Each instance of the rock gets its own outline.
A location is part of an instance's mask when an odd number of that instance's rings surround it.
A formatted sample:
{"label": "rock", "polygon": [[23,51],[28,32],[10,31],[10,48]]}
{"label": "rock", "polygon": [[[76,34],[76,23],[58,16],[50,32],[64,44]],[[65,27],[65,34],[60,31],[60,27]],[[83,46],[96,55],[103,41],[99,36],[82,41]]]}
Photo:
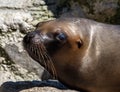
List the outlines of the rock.
{"label": "rock", "polygon": [[1,0],[0,1],[0,8],[10,8],[14,9],[12,8],[16,9],[25,8],[29,6],[32,6],[32,0],[11,0],[13,1],[9,0],[3,0],[5,1]]}
{"label": "rock", "polygon": [[61,17],[78,17],[85,18],[85,15],[83,11],[79,5],[78,3],[73,3],[70,10],[68,12],[67,9],[63,12],[62,13],[60,16]]}
{"label": "rock", "polygon": [[[36,73],[39,77],[40,79],[45,80],[46,79],[47,80],[50,76],[48,72],[44,70],[44,68],[40,66],[40,64],[35,61],[31,58],[30,57],[26,52],[25,49],[24,51],[20,51],[24,49],[20,46],[23,46],[21,45],[16,45],[18,46],[14,45],[6,45],[5,50],[8,55],[13,61],[15,63],[19,65],[28,70],[28,72],[32,72]],[[43,73],[44,71],[44,75],[42,75]]]}
{"label": "rock", "polygon": [[81,0],[58,0],[57,10],[58,10],[57,14],[61,16],[65,15],[74,17],[78,16],[76,17],[83,17],[96,20],[97,21],[108,23],[116,24],[120,24],[120,20],[119,22],[120,16],[119,17],[120,13],[120,0],[83,0],[85,1]]}
{"label": "rock", "polygon": [[59,82],[55,80],[53,81],[54,80],[49,80],[47,81],[26,81],[12,82],[7,82],[3,84],[0,88],[0,92],[77,92],[79,91],[71,90],[69,89]]}

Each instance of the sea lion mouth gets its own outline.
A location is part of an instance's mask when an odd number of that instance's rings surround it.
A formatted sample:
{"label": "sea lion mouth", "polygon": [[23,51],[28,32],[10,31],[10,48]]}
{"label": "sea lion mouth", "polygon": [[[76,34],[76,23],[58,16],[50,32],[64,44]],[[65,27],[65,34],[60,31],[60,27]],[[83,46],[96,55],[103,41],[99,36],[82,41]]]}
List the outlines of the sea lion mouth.
{"label": "sea lion mouth", "polygon": [[39,63],[47,70],[52,74],[55,79],[57,75],[57,74],[53,63],[51,58],[50,55],[49,55],[47,50],[45,44],[47,44],[48,39],[50,40],[52,39],[47,38],[47,36],[43,36],[40,32],[36,31],[35,31],[28,33],[23,39],[23,45],[25,49],[32,58]]}

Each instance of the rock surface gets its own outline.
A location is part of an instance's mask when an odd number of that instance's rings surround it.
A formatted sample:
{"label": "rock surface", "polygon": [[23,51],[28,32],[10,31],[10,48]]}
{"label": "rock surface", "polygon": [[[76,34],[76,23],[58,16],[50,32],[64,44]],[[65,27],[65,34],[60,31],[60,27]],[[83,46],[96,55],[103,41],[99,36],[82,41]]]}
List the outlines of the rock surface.
{"label": "rock surface", "polygon": [[57,0],[59,1],[59,5],[58,6],[60,7],[56,8],[59,10],[58,15],[63,16],[70,16],[71,18],[71,15],[77,17],[84,17],[96,20],[97,21],[108,23],[116,24],[120,24],[120,0],[83,0],[85,1],[81,0]]}
{"label": "rock surface", "polygon": [[[120,0],[68,0],[0,0],[0,76],[0,83],[1,87],[0,88],[0,92],[47,92],[45,91],[52,92],[62,92],[66,91],[71,92],[75,92],[77,91],[66,89],[64,89],[63,85],[58,82],[54,82],[50,81],[43,81],[43,82],[40,80],[45,80],[51,78],[50,74],[42,67],[36,62],[30,58],[22,46],[22,40],[25,34],[30,31],[34,30],[34,26],[40,21],[49,20],[53,19],[57,17],[81,17],[93,19],[102,22],[117,24],[120,24]],[[33,81],[31,80],[37,80],[37,82]]]}
{"label": "rock surface", "polygon": [[0,89],[0,92],[79,92],[77,91],[71,90],[67,88],[63,85],[57,81],[53,81],[49,80],[50,81],[26,81],[12,82],[7,82],[2,85]]}
{"label": "rock surface", "polygon": [[[43,0],[4,0],[0,0],[0,75],[1,73],[0,80],[0,85],[4,85],[2,84],[8,81],[12,81],[14,82],[18,81],[43,80],[50,78],[50,76],[48,72],[43,69],[45,68],[42,67],[28,56],[24,50],[22,46],[22,40],[25,34],[26,33],[33,30],[34,28],[34,26],[37,22],[47,20],[52,18],[53,16],[52,12],[47,9],[47,6]],[[39,16],[41,15],[42,17]],[[2,92],[4,92],[3,90]],[[12,90],[11,92],[13,92]]]}

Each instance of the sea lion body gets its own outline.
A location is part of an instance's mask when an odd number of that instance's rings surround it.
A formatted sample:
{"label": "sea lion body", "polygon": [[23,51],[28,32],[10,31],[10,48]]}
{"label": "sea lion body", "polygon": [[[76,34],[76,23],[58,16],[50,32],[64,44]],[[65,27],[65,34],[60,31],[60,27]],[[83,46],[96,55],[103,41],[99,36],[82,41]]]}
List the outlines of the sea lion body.
{"label": "sea lion body", "polygon": [[[29,45],[37,49],[37,51],[42,53],[46,52],[49,56],[50,60],[51,60],[54,67],[54,69],[57,75],[58,80],[70,87],[79,90],[83,90],[86,92],[120,92],[120,50],[119,52],[120,46],[120,26],[118,25],[113,25],[105,24],[86,19],[80,18],[68,18],[66,19],[57,19],[42,23],[39,23],[34,31],[30,33],[25,36],[23,41],[25,49],[26,49],[31,57],[37,61],[43,66],[45,67],[45,64],[41,61],[43,60],[39,60],[39,55],[34,53],[27,45]],[[36,43],[40,49],[39,45],[45,47],[46,51],[38,50],[35,46]],[[50,67],[48,67],[48,71],[52,74],[52,71]],[[44,58],[46,62],[48,62],[47,59]],[[40,56],[44,57],[44,55]]]}

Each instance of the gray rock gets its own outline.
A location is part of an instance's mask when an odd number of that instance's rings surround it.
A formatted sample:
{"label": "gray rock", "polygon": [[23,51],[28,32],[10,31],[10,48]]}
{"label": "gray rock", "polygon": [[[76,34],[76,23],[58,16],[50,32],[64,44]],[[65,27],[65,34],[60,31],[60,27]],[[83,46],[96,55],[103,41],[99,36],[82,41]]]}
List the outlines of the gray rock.
{"label": "gray rock", "polygon": [[[36,62],[29,57],[22,46],[22,40],[25,34],[26,33],[30,31],[34,30],[33,24],[34,20],[37,20],[37,17],[34,15],[32,15],[32,12],[36,12],[38,14],[44,15],[45,18],[40,18],[42,22],[46,17],[46,19],[50,19],[51,17],[50,13],[49,12],[48,14],[49,10],[47,10],[45,3],[43,0],[11,0],[13,1],[7,0],[3,0],[5,1],[0,0],[0,75],[1,73],[0,81],[0,85],[5,82],[8,81],[16,81],[39,80],[43,79],[42,80],[48,79],[50,76],[48,72]],[[34,6],[34,3],[38,3],[39,1],[39,5],[43,5],[41,6]],[[37,9],[41,7],[41,9]],[[39,20],[35,22],[39,22]]]}
{"label": "gray rock", "polygon": [[32,72],[36,73],[39,77],[39,78],[43,80],[47,80],[50,76],[48,72],[44,70],[44,68],[40,66],[40,64],[35,61],[31,58],[30,57],[26,52],[25,50],[21,52],[19,51],[17,46],[15,45],[6,45],[5,50],[6,52],[13,62],[28,70],[28,72]]}
{"label": "gray rock", "polygon": [[31,22],[33,19],[31,15],[29,15],[31,14],[26,12],[22,10],[17,11],[19,10],[0,10],[1,14],[0,12],[0,22],[1,26],[0,24],[0,30],[1,32],[5,32],[5,33],[9,31],[17,31],[17,29],[21,31],[25,31],[26,33],[26,31],[31,29],[32,27],[31,23],[28,22]]}
{"label": "gray rock", "polygon": [[0,8],[12,8],[16,9],[19,8],[17,9],[21,8],[25,8],[32,5],[32,0],[0,0]]}

